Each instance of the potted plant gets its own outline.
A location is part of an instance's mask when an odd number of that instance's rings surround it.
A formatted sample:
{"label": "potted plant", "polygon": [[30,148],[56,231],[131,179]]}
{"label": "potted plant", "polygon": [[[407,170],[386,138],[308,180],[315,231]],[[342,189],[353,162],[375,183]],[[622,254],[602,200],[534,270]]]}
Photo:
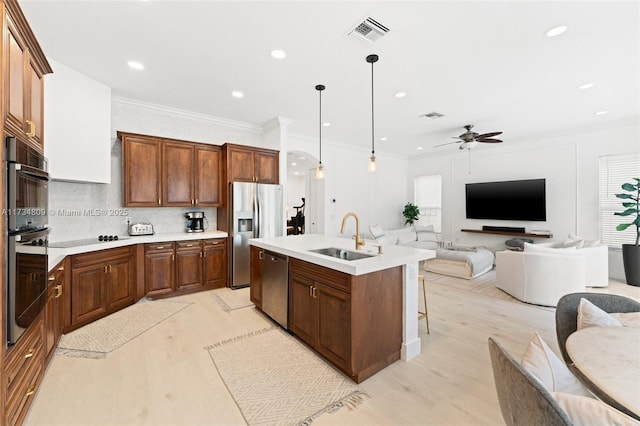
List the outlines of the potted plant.
{"label": "potted plant", "polygon": [[636,286],[640,286],[640,178],[633,178],[636,183],[623,183],[622,188],[626,193],[615,194],[617,198],[623,199],[622,204],[625,210],[621,212],[615,212],[614,215],[628,217],[632,218],[631,222],[617,225],[615,230],[623,231],[632,226],[636,227],[636,235],[635,244],[622,244],[623,262],[627,284]]}
{"label": "potted plant", "polygon": [[410,202],[409,202],[404,206],[403,215],[405,219],[405,225],[408,224],[412,225],[415,221],[417,221],[420,215],[420,212],[418,206]]}

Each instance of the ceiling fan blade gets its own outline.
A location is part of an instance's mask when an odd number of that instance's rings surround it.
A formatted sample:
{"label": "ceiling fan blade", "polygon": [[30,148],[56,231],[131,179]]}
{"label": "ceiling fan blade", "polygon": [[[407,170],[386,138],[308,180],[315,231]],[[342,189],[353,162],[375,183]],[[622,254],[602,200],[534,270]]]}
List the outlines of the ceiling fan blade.
{"label": "ceiling fan blade", "polygon": [[432,147],[434,148],[448,145],[462,142],[460,141],[456,142],[450,142],[434,146]]}
{"label": "ceiling fan blade", "polygon": [[498,131],[500,132],[493,132],[489,133],[481,134],[476,137],[476,139],[482,139],[489,138],[502,134],[502,132]]}
{"label": "ceiling fan blade", "polygon": [[477,142],[486,143],[500,143],[504,142],[502,140],[494,139],[476,139]]}

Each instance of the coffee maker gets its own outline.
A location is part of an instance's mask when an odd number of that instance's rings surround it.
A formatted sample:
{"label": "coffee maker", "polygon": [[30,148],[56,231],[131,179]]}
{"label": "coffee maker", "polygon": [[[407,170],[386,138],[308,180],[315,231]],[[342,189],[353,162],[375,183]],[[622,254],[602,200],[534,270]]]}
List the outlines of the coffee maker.
{"label": "coffee maker", "polygon": [[194,211],[190,212],[186,212],[185,216],[187,220],[186,228],[186,232],[190,233],[195,232],[204,232],[206,219],[204,212],[200,211]]}

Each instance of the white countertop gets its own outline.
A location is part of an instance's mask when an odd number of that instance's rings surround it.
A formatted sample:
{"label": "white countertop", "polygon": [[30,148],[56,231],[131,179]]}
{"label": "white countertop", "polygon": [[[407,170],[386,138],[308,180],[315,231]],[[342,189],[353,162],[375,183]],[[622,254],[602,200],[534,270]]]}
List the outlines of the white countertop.
{"label": "white countertop", "polygon": [[[213,230],[197,233],[169,233],[139,236],[119,236],[118,241],[101,242],[95,239],[95,243],[64,248],[48,248],[48,269],[50,270],[68,255],[77,254],[114,248],[138,244],[175,241],[192,240],[197,240],[215,238],[225,238],[228,234],[222,231]],[[49,244],[62,243],[57,241]]]}
{"label": "white countertop", "polygon": [[375,241],[367,240],[359,252],[375,254],[375,256],[362,259],[349,261],[309,251],[309,250],[333,247],[348,250],[355,251],[355,241],[352,239],[314,234],[306,234],[298,235],[268,238],[249,239],[249,244],[268,250],[353,275],[361,275],[411,263],[417,262],[435,257],[435,251],[398,245],[383,245],[383,254],[377,255],[378,249],[375,245]]}

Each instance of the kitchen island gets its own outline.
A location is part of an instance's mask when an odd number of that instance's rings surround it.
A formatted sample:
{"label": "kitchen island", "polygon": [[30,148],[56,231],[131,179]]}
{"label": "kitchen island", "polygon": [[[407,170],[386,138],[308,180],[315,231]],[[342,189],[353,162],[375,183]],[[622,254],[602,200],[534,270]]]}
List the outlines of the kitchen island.
{"label": "kitchen island", "polygon": [[[356,253],[354,240],[345,238],[309,234],[293,236],[251,239],[249,242],[253,249],[262,251],[261,255],[252,257],[252,270],[259,274],[260,269],[254,264],[265,257],[265,250],[289,257],[288,296],[288,328],[297,337],[357,382],[364,380],[398,359],[409,360],[420,353],[420,339],[418,335],[418,262],[435,256],[435,251],[395,245],[383,246],[381,254],[372,242],[368,242]],[[311,250],[337,248],[336,257]],[[252,278],[252,295],[262,285]],[[366,257],[354,260],[342,259],[355,253]]]}

